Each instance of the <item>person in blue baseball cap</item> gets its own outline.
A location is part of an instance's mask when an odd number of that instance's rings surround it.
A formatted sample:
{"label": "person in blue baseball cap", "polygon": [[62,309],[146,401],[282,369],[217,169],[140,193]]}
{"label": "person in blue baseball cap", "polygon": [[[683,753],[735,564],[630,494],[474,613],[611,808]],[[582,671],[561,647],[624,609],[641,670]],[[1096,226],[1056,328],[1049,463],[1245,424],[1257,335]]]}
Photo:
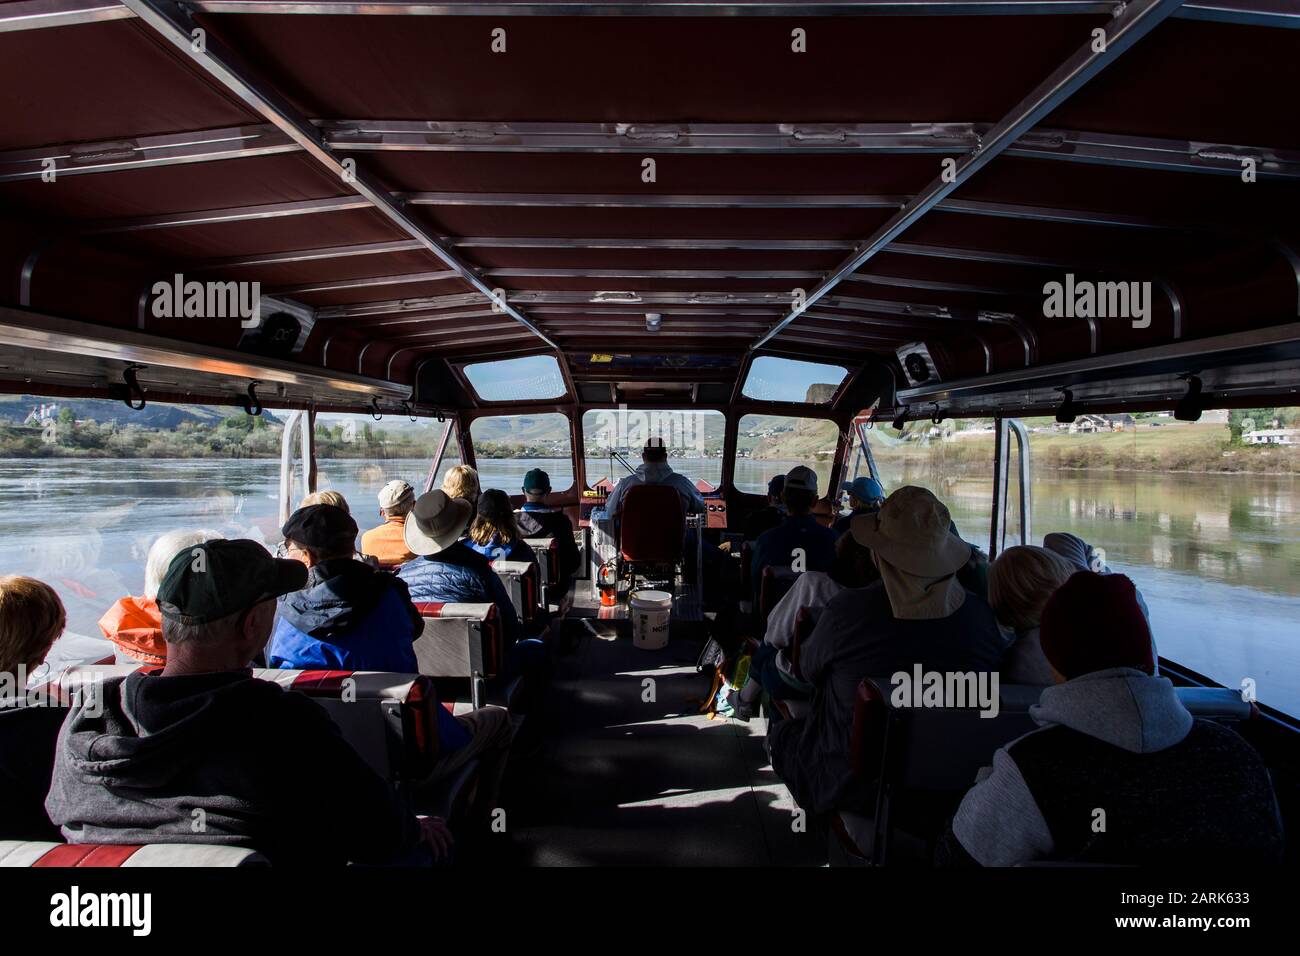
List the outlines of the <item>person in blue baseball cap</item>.
{"label": "person in blue baseball cap", "polygon": [[883,487],[879,481],[874,478],[866,476],[860,476],[842,485],[840,490],[848,495],[850,513],[839,518],[832,524],[832,530],[838,535],[848,532],[852,518],[859,514],[878,511],[886,496]]}

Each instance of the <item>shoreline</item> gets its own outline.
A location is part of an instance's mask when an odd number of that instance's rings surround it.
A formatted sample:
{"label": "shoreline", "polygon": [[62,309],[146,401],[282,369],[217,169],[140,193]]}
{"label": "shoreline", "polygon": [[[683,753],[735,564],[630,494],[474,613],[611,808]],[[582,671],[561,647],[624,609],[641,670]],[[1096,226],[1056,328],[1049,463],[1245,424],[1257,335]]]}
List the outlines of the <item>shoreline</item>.
{"label": "shoreline", "polygon": [[[1035,465],[1035,474],[1065,474],[1084,473],[1107,474],[1276,477],[1300,479],[1300,470],[1214,469],[1125,468],[1098,466],[1061,466],[1051,467]],[[238,457],[200,456],[162,458],[150,456],[120,457],[122,456],[49,456],[0,456],[0,462],[102,462],[106,463],[146,461],[161,462],[279,462],[279,456],[242,456]],[[392,456],[318,456],[317,461],[344,462],[415,461],[430,462],[430,457],[421,455],[396,455]],[[563,461],[562,456],[520,456],[479,458],[480,461]],[[757,463],[768,462],[786,463],[800,461],[796,458],[747,458],[739,460]],[[908,465],[908,459],[897,461],[878,454],[877,462],[883,457],[887,465]],[[719,458],[700,458],[676,459],[683,461],[719,461]],[[910,461],[928,466],[928,462],[918,457]],[[978,475],[962,475],[959,470],[955,477],[978,477]]]}

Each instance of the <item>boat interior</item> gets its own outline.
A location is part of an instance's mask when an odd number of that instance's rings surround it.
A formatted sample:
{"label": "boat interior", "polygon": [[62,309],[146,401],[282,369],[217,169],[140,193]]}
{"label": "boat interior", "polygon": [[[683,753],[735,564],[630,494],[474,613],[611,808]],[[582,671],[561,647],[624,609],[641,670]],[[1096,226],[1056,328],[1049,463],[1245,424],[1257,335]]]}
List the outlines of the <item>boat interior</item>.
{"label": "boat interior", "polygon": [[[827,487],[870,473],[873,430],[980,417],[996,420],[990,557],[1028,525],[1023,418],[1300,405],[1300,44],[1300,9],[1290,0],[831,0],[824,2],[427,2],[423,0],[1,0],[0,5],[0,389],[17,394],[286,410],[300,428],[285,440],[282,516],[316,483],[315,416],[348,413],[440,423],[425,491],[451,452],[481,468],[470,429],[479,418],[561,414],[568,424],[574,483],[545,502],[570,516],[590,557],[595,512],[625,471],[595,469],[590,413],[713,412],[724,422],[717,478],[700,485],[707,505],[695,539],[721,545],[767,500],[736,485],[742,417],[777,414],[832,422],[838,432]],[[880,856],[843,828],[791,830],[796,805],[767,760],[762,716],[747,723],[714,714],[709,656],[718,636],[702,580],[676,582],[683,595],[663,650],[635,647],[626,603],[604,604],[589,560],[569,594],[530,599],[558,621],[556,672],[539,747],[510,770],[511,845],[483,859],[533,865],[810,865]],[[1238,726],[1268,761],[1285,819],[1297,819],[1297,722],[1261,703]],[[803,401],[764,385],[764,361],[834,364],[846,374]],[[261,298],[257,316],[205,309],[201,300],[249,289]],[[1161,668],[1189,691],[1216,683],[1171,659]],[[438,686],[462,708],[481,699],[472,677]],[[484,367],[509,372],[489,387],[474,377]]]}

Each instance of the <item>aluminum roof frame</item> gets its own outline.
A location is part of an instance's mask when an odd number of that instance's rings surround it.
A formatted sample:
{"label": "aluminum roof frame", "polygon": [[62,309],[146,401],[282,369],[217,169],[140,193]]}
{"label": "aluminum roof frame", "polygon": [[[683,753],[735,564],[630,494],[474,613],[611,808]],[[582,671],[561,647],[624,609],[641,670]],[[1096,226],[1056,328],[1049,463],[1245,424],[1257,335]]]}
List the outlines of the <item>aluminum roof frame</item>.
{"label": "aluminum roof frame", "polygon": [[911,200],[828,277],[809,293],[801,307],[793,310],[752,345],[753,349],[761,348],[794,322],[800,312],[813,305],[962,185],[1097,74],[1163,21],[1181,5],[1182,0],[1135,0],[1117,14],[1106,32],[1102,51],[1098,51],[1090,40],[993,127],[979,145],[957,162],[951,177],[940,175],[920,194]]}
{"label": "aluminum roof frame", "polygon": [[[1142,229],[1201,230],[1224,232],[1224,228],[1220,225],[1167,220],[1158,220],[1115,212],[1080,210],[1063,210],[1032,206],[1021,206],[1013,202],[990,202],[986,200],[964,200],[956,199],[949,205],[942,203],[932,207],[941,211],[981,215],[1004,216],[1047,222],[1080,223]],[[597,271],[575,269],[539,267],[535,269],[519,265],[512,265],[495,270],[490,268],[478,269],[470,266],[476,274],[489,278],[526,278],[532,276],[547,278],[571,278],[580,274],[600,279],[633,278],[639,279],[684,278],[688,277],[701,279],[763,277],[770,277],[774,274],[783,275],[787,272],[800,272],[805,277],[812,274],[807,270],[779,270],[760,274],[760,270],[725,270],[708,268],[687,270],[637,269],[625,269]],[[1033,261],[1036,257],[1014,253],[996,253],[980,249],[966,250],[958,242],[947,246],[936,243],[930,248],[945,250],[942,254],[925,249],[930,243],[888,243],[881,251],[893,254],[921,256],[970,262],[986,262],[1044,268],[1072,268],[1079,272],[1089,268],[1112,270],[1116,267],[1112,264],[1101,265],[1093,264],[1086,265],[1070,256],[1053,258],[1039,257],[1044,261]],[[815,239],[794,240],[777,238],[770,239],[752,238],[733,240],[713,238],[702,240],[675,240],[668,238],[658,237],[646,241],[649,248],[679,248],[689,251],[708,251],[712,249],[727,249],[736,248],[735,243],[748,244],[748,248],[765,251],[805,251],[798,248],[799,243],[820,244],[816,251],[832,251],[849,252],[855,247],[854,243],[838,239],[821,240]],[[301,262],[339,258],[330,250],[337,247],[321,247],[314,249],[226,257],[221,260],[211,260],[200,265],[193,265],[187,268],[203,269],[239,267],[241,259],[244,265],[255,266],[278,262]],[[345,287],[364,287],[370,285],[396,284],[433,279],[450,278],[459,274],[458,273],[407,273],[385,277],[372,277],[353,280],[335,280],[327,282],[307,282],[267,287],[283,290],[330,291]],[[473,198],[466,198],[471,194],[447,193],[414,193],[394,196],[393,201],[400,206],[417,205],[472,205],[483,204],[483,197],[473,193]],[[389,252],[402,252],[417,251],[425,247],[419,240],[399,240],[380,243],[356,243],[340,248],[348,250],[344,255],[371,255]],[[389,324],[402,325],[437,321],[435,316],[422,317],[418,313],[418,307],[428,308],[427,304],[412,299],[402,301],[403,305],[412,304],[397,313],[397,318],[365,324],[367,328],[378,328]],[[544,237],[537,239],[503,237],[502,248],[564,248],[559,243],[568,243],[570,247],[583,241],[556,237]],[[688,304],[698,303],[723,306],[714,313],[724,317],[739,313],[743,309],[737,308],[734,313],[724,307],[736,301],[736,293],[730,292],[711,294],[707,292],[692,292]],[[490,247],[491,236],[467,237],[460,239],[437,234],[443,230],[425,228],[432,235],[447,249],[461,249]],[[868,321],[864,316],[842,318],[838,313],[842,309],[828,297],[828,301],[820,303],[818,307],[826,311],[807,314],[806,318],[813,322],[820,321],[824,318],[835,321]],[[562,303],[546,304],[535,314],[552,316],[556,327],[578,331],[586,328],[561,317],[572,311],[561,309]],[[925,287],[934,287],[934,291],[962,291],[980,294],[998,294],[998,290],[972,282],[943,284],[938,282]],[[1195,171],[1238,172],[1237,167],[1228,168],[1229,164],[1239,162],[1239,158],[1229,150],[1227,155],[1206,157],[1209,162],[1223,167],[1216,170],[1193,170]],[[117,226],[126,225],[126,230],[141,230],[165,228],[170,224],[159,221],[159,217],[146,217],[154,221],[147,223],[137,220],[133,222],[119,220]],[[756,196],[750,195],[750,199],[734,208],[782,208],[779,206],[770,206],[771,197]],[[1031,152],[1044,151],[1053,146],[1051,139],[1034,141],[1036,133],[1043,132],[1037,130],[1020,139],[1030,141],[1028,148]],[[685,197],[680,204],[676,200],[680,197],[673,197],[675,201],[665,208],[719,208],[715,206],[699,204],[701,197]],[[302,5],[303,9],[297,12],[338,12],[338,8],[328,3]],[[645,9],[653,6],[663,10],[663,5],[639,5],[617,4],[607,5],[585,4],[582,13],[596,13],[598,6],[611,7],[628,7],[635,6]],[[845,281],[881,281],[889,285],[889,276],[873,276],[854,273],[845,277]],[[642,241],[634,239],[610,240],[610,248],[642,248],[634,244]],[[571,347],[565,340],[571,332],[566,331],[563,335],[556,333],[556,339],[561,341],[561,346],[547,340],[560,353],[563,361],[563,352]],[[254,216],[270,218],[275,216],[293,214],[283,209],[277,210],[263,208]],[[415,338],[446,338],[452,334],[448,331],[416,332]],[[347,149],[347,145],[330,143],[330,134],[328,130],[325,139],[326,146],[339,154]],[[486,305],[482,293],[469,294],[467,304]],[[796,150],[811,152],[828,151],[834,147],[819,148],[815,146],[795,145]],[[874,147],[868,144],[864,146],[862,151],[886,151],[892,147],[888,144],[879,143]],[[1160,143],[1177,143],[1181,141],[1164,140],[1151,147],[1153,160],[1160,159]],[[616,307],[615,300],[599,300],[598,308],[613,311]],[[498,200],[504,197],[514,200],[521,196],[530,194],[498,193],[489,195]],[[298,213],[328,211],[322,206],[306,207],[300,205]],[[993,4],[968,4],[964,5],[966,14],[970,15],[972,6],[981,6],[991,13]],[[954,12],[958,4],[923,4],[926,8],[945,7]],[[468,325],[462,331],[471,337],[467,341],[474,345],[478,341],[472,337],[473,327]],[[425,5],[444,8],[442,12],[454,12],[455,4]],[[322,312],[322,317],[347,317],[348,313],[328,313],[325,308]],[[209,220],[214,223],[218,221],[237,222],[241,215]],[[558,11],[559,4],[534,4],[535,8],[544,6],[553,11]],[[88,231],[97,231],[107,225],[113,225],[102,222],[88,227]],[[651,301],[643,290],[637,304],[647,304]],[[693,325],[683,312],[682,331]],[[1294,251],[1288,259],[1300,279],[1300,270],[1296,270]],[[1013,144],[1004,150],[1008,156],[1018,155]],[[352,207],[360,209],[374,208],[371,203],[365,202]],[[889,4],[860,4],[860,6],[875,6],[879,12]],[[266,4],[252,4],[263,12],[270,12]],[[820,208],[820,204],[815,203],[811,206],[792,205],[792,208]],[[529,294],[525,292],[525,300],[517,302],[511,298],[510,304],[524,305]],[[908,144],[903,139],[893,146],[906,149]],[[1189,162],[1195,162],[1198,154],[1189,151]],[[809,143],[820,133],[826,130],[813,130]],[[960,326],[964,331],[966,324],[962,322],[953,322],[954,329]],[[1169,154],[1174,157],[1180,156],[1177,149],[1169,149]],[[989,365],[988,350],[985,346],[985,368]],[[1261,3],[1254,3],[1254,13],[1259,14]],[[1040,12],[1054,12],[1046,9],[1047,5],[1039,4]],[[756,304],[771,307],[773,299]],[[355,9],[349,8],[348,12],[363,12],[359,4]],[[1099,9],[1113,9],[1109,4],[1097,5]],[[1154,162],[1147,168],[1167,168]],[[534,301],[546,301],[540,291]],[[809,13],[804,5],[800,5],[799,13]],[[927,148],[924,152],[940,152],[939,148]],[[909,198],[905,197],[876,197],[892,200]],[[1107,144],[1087,143],[1085,147],[1102,146]],[[345,202],[353,197],[331,197],[334,201],[342,198]],[[747,4],[728,5],[735,8],[752,6]],[[1178,305],[1176,299],[1170,299],[1177,313]],[[0,7],[0,18],[9,12]],[[915,322],[916,312],[906,316]],[[750,328],[750,323],[747,318],[741,324]],[[1055,12],[1060,12],[1060,4],[1051,4],[1056,8]],[[481,124],[459,124],[464,128]],[[111,158],[107,159],[101,157],[97,162],[109,162]],[[519,8],[515,5],[505,4],[510,7],[517,12]],[[204,9],[203,3],[190,9]],[[633,148],[640,150],[643,146],[638,142]],[[1176,159],[1173,169],[1184,160]],[[610,208],[626,208],[622,203]],[[370,307],[372,303],[359,303],[363,307]],[[597,197],[598,204],[608,197]],[[720,5],[696,5],[697,8]],[[308,6],[322,8],[307,11]],[[341,211],[345,206],[341,204],[335,207]],[[771,244],[766,250],[763,246],[765,242]],[[760,315],[774,314],[765,310]],[[708,124],[697,128],[704,131]],[[166,6],[163,2],[151,6]],[[896,8],[902,9],[900,4],[892,4]],[[164,158],[164,154],[158,153],[158,159]],[[896,308],[899,303],[889,300]],[[1131,165],[1143,166],[1140,161]],[[1094,334],[1093,348],[1095,352],[1096,346]],[[379,339],[378,341],[394,341],[391,339]],[[1067,241],[1063,244],[1068,247],[1072,244]],[[531,242],[542,245],[524,245]],[[628,312],[633,317],[637,316],[635,312]],[[1236,4],[1244,9],[1246,4]],[[829,6],[841,7],[840,3]],[[1284,246],[1280,251],[1286,255]],[[410,11],[394,10],[399,13]],[[591,303],[591,297],[584,300]],[[534,326],[536,331],[542,326]],[[638,336],[643,341],[646,336]],[[735,325],[738,319],[729,324]],[[1263,13],[1270,14],[1266,8]],[[189,212],[190,217],[197,215]],[[382,312],[377,315],[391,314]],[[364,12],[376,12],[368,9]],[[361,285],[349,285],[355,282]],[[473,311],[482,312],[481,308]],[[653,135],[649,141],[654,142]],[[915,248],[904,248],[909,245]],[[572,12],[571,6],[567,12]],[[275,90],[269,90],[273,95]],[[959,236],[962,230],[957,230]]]}
{"label": "aluminum roof frame", "polygon": [[[196,0],[189,6],[204,13],[249,14],[436,16],[480,16],[503,17],[540,16],[810,16],[979,16],[1094,15],[1112,12],[1118,4],[1115,0],[815,0],[801,3],[788,0],[751,0],[747,2],[711,2],[707,0],[642,0],[635,2],[576,0],[508,0],[484,3],[422,2],[418,0],[387,0],[364,3],[324,0]],[[0,32],[42,29],[127,18],[135,14],[116,0],[21,0],[0,18]],[[1181,18],[1282,28],[1300,28],[1300,13],[1268,0],[1190,0],[1174,15]]]}
{"label": "aluminum roof frame", "polygon": [[[406,211],[403,203],[394,200],[387,188],[361,169],[347,167],[325,142],[317,129],[304,118],[277,92],[266,88],[250,76],[234,54],[225,49],[219,38],[205,35],[204,51],[195,53],[192,32],[198,28],[186,10],[170,0],[124,0],[125,4],[153,31],[209,74],[222,88],[246,104],[296,142],[318,163],[364,199],[401,231],[420,243],[490,301],[496,294],[472,268],[444,246]],[[544,342],[559,351],[558,347],[525,316],[507,303],[497,303],[502,310]]]}

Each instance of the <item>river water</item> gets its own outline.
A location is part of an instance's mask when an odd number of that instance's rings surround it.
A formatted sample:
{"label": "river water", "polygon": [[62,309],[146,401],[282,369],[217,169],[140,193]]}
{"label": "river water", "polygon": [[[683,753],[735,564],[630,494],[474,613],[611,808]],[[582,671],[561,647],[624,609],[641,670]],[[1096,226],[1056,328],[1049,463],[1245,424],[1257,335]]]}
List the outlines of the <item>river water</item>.
{"label": "river water", "polygon": [[[1033,479],[1032,541],[1037,544],[1048,531],[1071,531],[1105,550],[1111,568],[1130,574],[1147,599],[1160,652],[1231,687],[1253,678],[1260,701],[1300,715],[1300,479],[1291,476],[1132,474],[1109,472],[1038,472]],[[267,460],[8,460],[0,460],[0,572],[34,575],[56,587],[68,607],[70,632],[98,636],[97,619],[118,596],[142,591],[144,558],[155,535],[175,528],[204,527],[273,544],[276,540],[279,462]],[[378,521],[375,495],[386,480],[400,476],[421,488],[427,469],[427,460],[364,461],[322,460],[320,485],[344,492],[363,530]],[[936,491],[946,501],[963,536],[987,549],[991,484],[986,478],[943,479]],[[573,483],[569,460],[481,460],[483,486],[517,490],[526,469],[544,467],[558,490]],[[737,485],[748,490],[763,488],[769,476],[804,462],[738,460]],[[721,461],[674,459],[673,466],[688,475],[718,482]],[[906,480],[932,485],[920,475],[885,474],[887,488]],[[590,461],[589,481],[607,473],[608,461]],[[830,466],[814,464],[824,484]]]}

